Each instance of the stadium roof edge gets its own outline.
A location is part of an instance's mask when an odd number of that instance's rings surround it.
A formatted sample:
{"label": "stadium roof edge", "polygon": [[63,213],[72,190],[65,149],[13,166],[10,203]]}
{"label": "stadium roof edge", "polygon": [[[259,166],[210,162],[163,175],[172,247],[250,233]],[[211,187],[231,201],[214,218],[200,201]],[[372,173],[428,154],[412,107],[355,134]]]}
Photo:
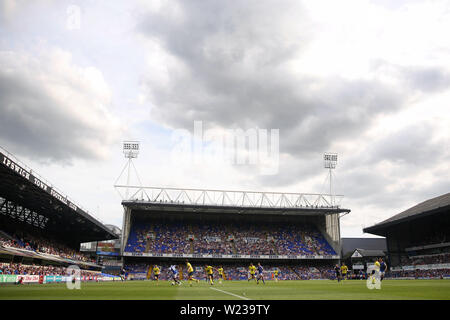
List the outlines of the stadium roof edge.
{"label": "stadium roof edge", "polygon": [[0,145],[0,166],[4,167],[5,172],[13,176],[16,176],[23,179],[40,190],[43,194],[56,200],[65,206],[70,210],[83,217],[98,227],[104,232],[109,235],[111,239],[116,239],[117,237],[107,226],[98,219],[75,203],[46,180],[12,154],[2,147]]}
{"label": "stadium roof edge", "polygon": [[426,200],[414,206],[391,217],[379,223],[369,227],[363,229],[363,232],[378,235],[385,236],[386,228],[403,222],[412,220],[421,217],[432,214],[437,213],[450,208],[450,192],[442,195]]}
{"label": "stadium roof edge", "polygon": [[269,213],[281,214],[286,213],[288,214],[297,213],[305,215],[311,214],[350,213],[351,209],[345,209],[337,207],[309,207],[311,208],[303,207],[270,207],[238,206],[229,206],[193,204],[187,204],[164,202],[153,202],[138,200],[122,200],[122,205],[133,210],[154,210],[178,212],[193,212],[197,213],[202,212],[215,212],[219,211],[221,212],[226,211],[232,213],[262,213],[266,211]]}

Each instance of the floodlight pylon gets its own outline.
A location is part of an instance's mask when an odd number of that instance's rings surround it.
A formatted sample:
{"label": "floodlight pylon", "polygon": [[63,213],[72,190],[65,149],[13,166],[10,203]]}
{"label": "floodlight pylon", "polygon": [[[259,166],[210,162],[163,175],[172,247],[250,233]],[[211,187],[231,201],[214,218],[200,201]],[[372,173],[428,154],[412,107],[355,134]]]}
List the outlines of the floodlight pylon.
{"label": "floodlight pylon", "polygon": [[122,198],[128,201],[129,193],[129,187],[130,183],[131,169],[133,168],[136,176],[140,185],[142,186],[142,184],[138,174],[135,165],[134,167],[133,159],[136,159],[138,156],[140,148],[140,141],[123,141],[123,154],[127,160],[119,176],[115,181],[114,186],[116,186],[118,181],[123,175],[126,169],[127,173],[125,196],[124,197],[116,187],[116,189]]}

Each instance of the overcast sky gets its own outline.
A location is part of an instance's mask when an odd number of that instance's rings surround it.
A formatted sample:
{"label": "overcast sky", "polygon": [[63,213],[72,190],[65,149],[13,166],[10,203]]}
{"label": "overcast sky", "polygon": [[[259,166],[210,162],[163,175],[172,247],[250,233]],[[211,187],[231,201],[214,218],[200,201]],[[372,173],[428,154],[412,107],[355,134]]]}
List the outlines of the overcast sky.
{"label": "overcast sky", "polygon": [[[141,152],[135,164],[143,184],[154,186],[317,193],[328,192],[327,172],[323,167],[323,152],[337,152],[339,159],[333,177],[333,192],[345,195],[341,205],[353,211],[341,220],[342,237],[364,236],[361,228],[372,225],[427,199],[450,191],[450,5],[447,1],[354,0],[330,1],[266,0],[243,1],[102,1],[2,0],[0,4],[0,144],[104,222],[122,226],[121,199],[113,187],[125,163],[121,148],[122,140],[141,140]],[[261,170],[262,162],[250,163],[223,162],[202,157],[219,144],[227,131],[236,129],[278,132],[278,152],[269,160],[272,170]],[[188,148],[180,142],[187,132],[194,134],[195,120],[210,137],[200,141],[201,149]]]}

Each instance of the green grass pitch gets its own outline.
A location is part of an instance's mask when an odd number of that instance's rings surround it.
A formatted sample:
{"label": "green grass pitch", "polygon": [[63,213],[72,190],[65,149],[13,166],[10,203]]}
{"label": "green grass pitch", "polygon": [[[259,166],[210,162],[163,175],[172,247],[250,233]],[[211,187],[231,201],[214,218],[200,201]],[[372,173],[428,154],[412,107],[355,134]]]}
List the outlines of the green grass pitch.
{"label": "green grass pitch", "polygon": [[150,281],[109,282],[97,283],[82,283],[79,290],[68,290],[64,284],[50,284],[4,285],[0,286],[0,299],[38,299],[75,300],[80,299],[87,300],[122,300],[131,299],[140,300],[144,299],[155,300],[280,300],[370,300],[374,299],[393,300],[427,299],[440,300],[450,300],[450,280],[384,280],[380,290],[369,290],[366,286],[366,282],[361,280],[347,280],[342,283],[326,280],[311,280],[307,281],[266,281],[265,285],[253,282],[239,281],[227,281],[222,284],[217,283],[212,286],[203,281],[193,284],[191,288],[185,280],[181,286],[173,286],[167,281],[154,282]]}

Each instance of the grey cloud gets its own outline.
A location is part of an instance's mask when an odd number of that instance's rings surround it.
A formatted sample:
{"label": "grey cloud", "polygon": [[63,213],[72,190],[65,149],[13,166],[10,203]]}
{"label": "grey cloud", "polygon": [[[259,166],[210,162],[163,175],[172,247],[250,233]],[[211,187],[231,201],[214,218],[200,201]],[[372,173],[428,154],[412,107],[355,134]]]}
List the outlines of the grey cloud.
{"label": "grey cloud", "polygon": [[[172,20],[165,9],[160,15],[148,14],[140,30],[151,39],[157,38],[171,54],[177,58],[184,69],[170,69],[169,86],[147,83],[147,88],[154,100],[153,117],[173,127],[191,128],[193,120],[202,120],[223,127],[241,126],[245,129],[249,126],[280,129],[280,151],[292,154],[300,154],[323,151],[336,139],[357,134],[364,130],[377,114],[396,111],[404,105],[406,99],[392,88],[376,81],[351,81],[340,78],[325,79],[310,77],[298,77],[289,72],[285,63],[297,56],[307,46],[313,30],[309,28],[308,17],[295,2],[284,2],[282,7],[269,2],[241,3],[235,7],[223,2],[209,2],[200,6],[195,2],[179,2],[182,18]],[[304,27],[290,30],[285,28],[286,19],[297,17]]]}
{"label": "grey cloud", "polygon": [[432,166],[436,163],[440,162],[446,153],[446,146],[445,141],[433,141],[433,124],[422,123],[406,127],[391,135],[378,141],[373,147],[371,151],[373,160],[385,160],[423,168],[427,166]]}
{"label": "grey cloud", "polygon": [[410,86],[424,92],[431,92],[445,90],[450,89],[450,73],[445,70],[435,67],[421,67],[417,68],[407,68],[404,72],[405,77]]}
{"label": "grey cloud", "polygon": [[350,201],[356,207],[370,204],[382,212],[387,211],[392,215],[410,207],[411,206],[427,199],[446,193],[450,191],[450,177],[448,173],[438,177],[432,183],[415,179],[413,183],[404,183],[396,185],[403,178],[400,176],[390,175],[385,172],[376,171],[368,166],[366,167],[359,167],[349,171],[343,172],[339,172],[336,188],[336,193],[344,194],[346,201]]}
{"label": "grey cloud", "polygon": [[[369,200],[374,202],[379,208],[398,208],[410,202],[418,201],[423,198],[436,196],[448,192],[449,188],[449,172],[443,172],[436,177],[437,181],[430,184],[426,181],[415,179],[415,183],[405,183],[412,177],[422,173],[437,173],[436,165],[447,162],[450,155],[447,145],[448,141],[437,140],[433,138],[433,123],[423,122],[422,123],[408,126],[375,141],[368,141],[367,145],[343,163],[339,171],[340,189],[357,203],[363,204]],[[385,172],[383,163],[387,163],[391,168]],[[397,185],[398,182],[404,180],[405,184]],[[392,188],[396,188],[394,193]]]}
{"label": "grey cloud", "polygon": [[342,171],[338,172],[334,179],[334,186],[336,194],[343,194],[345,197],[357,202],[364,203],[369,199],[373,199],[378,197],[384,193],[386,188],[394,181],[392,177],[385,176],[373,171],[371,167],[356,167],[350,170]]}
{"label": "grey cloud", "polygon": [[385,8],[394,10],[405,9],[408,5],[412,5],[416,3],[420,3],[422,1],[420,0],[399,0],[395,1],[385,0],[371,0],[371,3],[383,7],[387,7]]}
{"label": "grey cloud", "polygon": [[434,93],[450,89],[450,70],[437,65],[395,65],[383,60],[374,60],[372,63],[372,70],[382,73],[387,73],[396,78],[403,87],[405,91],[427,93]]}
{"label": "grey cloud", "polygon": [[[280,151],[283,156],[277,175],[268,176],[260,175],[254,170],[252,182],[266,189],[298,186],[301,182],[325,175],[321,162],[323,151],[339,151],[329,149],[339,143],[352,144],[364,135],[378,116],[400,112],[408,107],[417,93],[428,94],[445,90],[448,85],[448,74],[437,67],[412,66],[408,67],[395,66],[383,61],[374,61],[372,71],[382,74],[386,72],[400,85],[396,86],[383,82],[382,78],[349,80],[343,77],[321,77],[300,75],[290,72],[287,63],[302,56],[303,50],[307,49],[315,33],[302,7],[293,2],[283,2],[283,8],[272,2],[242,3],[232,7],[228,3],[211,1],[207,5],[183,1],[179,2],[180,18],[174,19],[168,10],[146,15],[140,30],[149,39],[157,39],[178,64],[168,65],[168,84],[160,84],[144,78],[144,86],[152,98],[153,117],[171,127],[192,128],[193,120],[201,120],[213,126],[228,127],[280,129]],[[335,192],[343,194],[356,206],[372,206],[380,210],[392,210],[423,199],[423,195],[448,192],[448,184],[439,182],[431,186],[419,181],[417,186],[396,186],[405,177],[433,169],[446,155],[442,151],[442,141],[434,141],[434,127],[428,123],[400,130],[389,137],[366,142],[352,149],[360,154],[340,154],[347,159],[338,167]],[[392,176],[374,167],[384,161],[395,164],[407,162]],[[302,21],[302,27],[286,29],[284,23],[290,19]],[[323,185],[317,184],[310,190],[295,190],[301,192],[327,192]],[[401,189],[392,193],[392,187]]]}
{"label": "grey cloud", "polygon": [[[23,65],[6,65],[13,59],[24,59],[19,55],[9,54],[1,57],[0,64],[0,123],[0,145],[14,153],[31,157],[35,160],[44,162],[49,161],[57,161],[69,164],[75,158],[96,159],[104,158],[107,146],[114,141],[114,129],[119,130],[117,126],[111,122],[111,117],[107,112],[99,108],[96,104],[101,102],[94,96],[91,97],[88,86],[81,82],[77,83],[73,75],[65,74],[54,75],[47,67],[43,61],[27,64],[26,58]],[[92,119],[102,118],[97,124]]]}
{"label": "grey cloud", "polygon": [[438,139],[434,139],[434,123],[424,120],[423,122],[407,126],[377,139],[367,141],[367,144],[362,146],[358,153],[343,163],[343,170],[349,170],[354,167],[363,166],[373,166],[386,161],[394,165],[399,166],[399,175],[407,174],[411,170],[426,170],[444,161],[446,157],[450,156],[450,151],[449,147],[450,137]]}
{"label": "grey cloud", "polygon": [[[290,157],[286,159],[280,159],[279,168],[278,172],[274,175],[258,175],[258,172],[255,172],[255,176],[260,185],[265,186],[269,186],[269,189],[275,187],[286,187],[296,182],[300,179],[304,181],[310,178],[322,174],[325,180],[326,172],[323,167],[322,158],[323,154],[313,153],[310,155],[304,155],[300,157]],[[324,190],[322,185],[317,185],[313,190],[309,190],[309,192],[314,192],[319,193],[328,191]],[[304,190],[292,190],[296,192],[307,192]]]}
{"label": "grey cloud", "polygon": [[[419,203],[429,199],[450,192],[450,182],[448,174],[447,176],[441,178],[432,184],[422,183],[421,181],[411,184],[405,184],[403,188],[398,189],[394,192],[389,191],[387,188],[382,188],[372,197],[367,199],[366,203],[370,201],[375,206],[381,211],[383,212],[387,211],[386,218],[390,217]],[[355,203],[364,203],[359,198]],[[379,222],[385,219],[379,219]]]}
{"label": "grey cloud", "polygon": [[[363,134],[377,115],[400,111],[408,103],[408,96],[393,87],[376,80],[349,80],[339,77],[324,78],[294,75],[287,67],[286,63],[299,56],[308,45],[314,32],[302,7],[295,2],[283,2],[284,7],[261,1],[252,5],[240,2],[236,7],[223,2],[212,1],[199,6],[198,2],[182,2],[178,3],[181,12],[179,19],[174,19],[168,10],[146,15],[140,31],[151,39],[157,39],[171,55],[175,57],[179,65],[169,65],[169,85],[164,85],[144,80],[144,84],[153,99],[153,117],[171,127],[182,127],[191,130],[194,119],[220,127],[228,127],[280,129],[280,152],[291,156],[281,162],[278,174],[271,176],[255,175],[258,183],[263,185],[288,186],[321,173],[321,155],[330,148],[333,143]],[[374,191],[384,183],[378,175],[367,173],[367,185],[349,186],[351,196],[361,196],[367,191]],[[300,28],[285,29],[285,23],[296,16],[303,21]],[[370,182],[374,183],[374,189],[368,190]]]}

